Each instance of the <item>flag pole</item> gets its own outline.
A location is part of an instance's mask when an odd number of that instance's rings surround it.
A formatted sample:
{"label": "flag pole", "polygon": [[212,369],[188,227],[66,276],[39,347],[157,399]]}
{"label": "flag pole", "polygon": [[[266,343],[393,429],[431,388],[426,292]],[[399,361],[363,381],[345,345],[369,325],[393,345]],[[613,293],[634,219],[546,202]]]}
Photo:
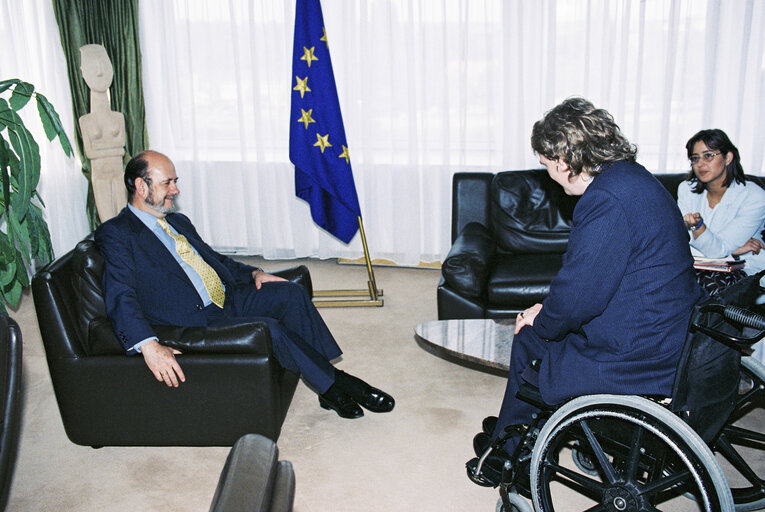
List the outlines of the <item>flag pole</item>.
{"label": "flag pole", "polygon": [[[314,298],[313,302],[316,307],[359,307],[370,306],[383,307],[383,290],[377,288],[370,256],[361,217],[357,217],[368,275],[368,289],[334,290],[315,290],[313,293],[314,297],[335,297],[332,299],[320,299]],[[337,297],[362,297],[369,296],[365,299],[355,299],[342,298],[338,299]]]}

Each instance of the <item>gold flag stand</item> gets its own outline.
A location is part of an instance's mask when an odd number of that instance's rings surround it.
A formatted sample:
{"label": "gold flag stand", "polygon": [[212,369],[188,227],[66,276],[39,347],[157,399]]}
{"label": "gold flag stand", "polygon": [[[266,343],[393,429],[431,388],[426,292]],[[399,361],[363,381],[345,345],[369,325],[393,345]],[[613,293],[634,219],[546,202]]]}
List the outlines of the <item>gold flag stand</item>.
{"label": "gold flag stand", "polygon": [[[383,290],[378,290],[376,284],[361,217],[359,215],[358,221],[368,275],[368,289],[332,290],[315,290],[313,293],[314,297],[313,302],[316,307],[366,307],[370,306],[383,307]],[[367,298],[352,299],[349,297],[365,297]]]}

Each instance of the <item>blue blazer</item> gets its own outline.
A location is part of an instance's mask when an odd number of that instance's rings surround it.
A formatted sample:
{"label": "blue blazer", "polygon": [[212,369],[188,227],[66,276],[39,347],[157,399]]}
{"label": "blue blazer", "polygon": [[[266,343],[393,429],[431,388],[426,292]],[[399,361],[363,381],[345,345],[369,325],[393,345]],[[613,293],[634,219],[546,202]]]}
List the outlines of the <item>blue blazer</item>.
{"label": "blue blazer", "polygon": [[549,356],[543,359],[540,374],[540,388],[546,403],[557,403],[569,397],[597,393],[659,394],[669,396],[693,306],[703,294],[696,282],[686,229],[678,207],[669,193],[650,173],[637,163],[623,161],[604,166],[601,174],[595,176],[575,207],[569,242],[562,269],[551,283],[550,293],[543,303],[543,308],[531,327],[536,335],[549,342]]}
{"label": "blue blazer", "polygon": [[[95,241],[105,261],[105,266],[102,283],[105,299],[106,311],[112,322],[115,333],[126,351],[142,340],[155,335],[151,325],[204,326],[206,322],[203,303],[193,285],[179,264],[151,230],[126,207],[118,215],[99,226],[95,232]],[[167,214],[166,219],[179,233],[183,234],[204,259],[219,275],[225,286],[253,283],[251,272],[255,269],[218,253],[203,241],[188,218],[180,213]]]}

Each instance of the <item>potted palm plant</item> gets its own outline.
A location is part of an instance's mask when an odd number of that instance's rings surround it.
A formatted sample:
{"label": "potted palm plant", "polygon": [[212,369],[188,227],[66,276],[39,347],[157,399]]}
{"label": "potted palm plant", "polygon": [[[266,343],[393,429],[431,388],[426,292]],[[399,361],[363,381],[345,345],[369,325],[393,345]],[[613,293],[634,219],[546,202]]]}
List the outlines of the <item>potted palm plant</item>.
{"label": "potted palm plant", "polygon": [[23,289],[30,285],[29,276],[34,267],[48,262],[53,257],[49,231],[42,214],[43,202],[37,190],[40,176],[40,158],[38,145],[18,114],[34,98],[46,136],[51,141],[57,137],[65,154],[71,157],[73,153],[71,145],[64,131],[59,117],[51,103],[30,84],[18,79],[0,80],[0,286],[0,311],[5,312],[5,304],[17,308]]}

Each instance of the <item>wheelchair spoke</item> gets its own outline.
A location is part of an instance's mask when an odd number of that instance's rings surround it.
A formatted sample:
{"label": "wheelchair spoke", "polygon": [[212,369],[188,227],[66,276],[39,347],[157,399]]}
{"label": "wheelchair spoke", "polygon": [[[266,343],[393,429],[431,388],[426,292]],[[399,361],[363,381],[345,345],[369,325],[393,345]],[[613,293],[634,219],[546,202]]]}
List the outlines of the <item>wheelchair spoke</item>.
{"label": "wheelchair spoke", "polygon": [[580,425],[600,466],[604,473],[607,481],[610,484],[614,484],[618,478],[615,470],[609,461],[608,456],[604,451],[590,428],[586,420],[581,420]]}
{"label": "wheelchair spoke", "polygon": [[731,442],[736,444],[753,443],[759,442],[760,443],[765,443],[765,434],[760,433],[747,429],[731,425],[724,428],[724,432]]}
{"label": "wheelchair spoke", "polygon": [[674,488],[681,484],[688,483],[693,483],[692,476],[689,471],[684,471],[679,473],[675,473],[650,483],[643,488],[640,492],[641,495],[646,496],[655,496],[664,491],[666,491]]}
{"label": "wheelchair spoke", "polygon": [[750,483],[756,483],[761,486],[762,482],[749,465],[732,445],[730,441],[727,439],[725,433],[718,438],[715,449],[728,460],[739,473]]}
{"label": "wheelchair spoke", "polygon": [[639,466],[639,462],[641,454],[641,440],[643,436],[643,428],[636,427],[633,435],[632,442],[628,459],[627,471],[625,476],[630,480],[635,480]]}
{"label": "wheelchair spoke", "polygon": [[568,478],[573,483],[577,484],[587,491],[593,491],[597,494],[602,493],[606,488],[606,486],[600,482],[589,477],[584,474],[572,470],[556,463],[549,463],[545,464],[545,469],[553,470],[557,475]]}

